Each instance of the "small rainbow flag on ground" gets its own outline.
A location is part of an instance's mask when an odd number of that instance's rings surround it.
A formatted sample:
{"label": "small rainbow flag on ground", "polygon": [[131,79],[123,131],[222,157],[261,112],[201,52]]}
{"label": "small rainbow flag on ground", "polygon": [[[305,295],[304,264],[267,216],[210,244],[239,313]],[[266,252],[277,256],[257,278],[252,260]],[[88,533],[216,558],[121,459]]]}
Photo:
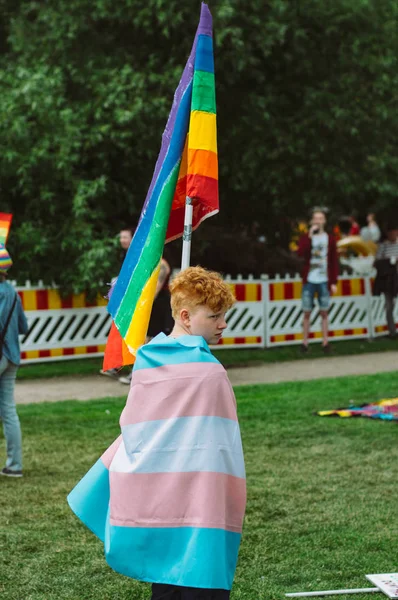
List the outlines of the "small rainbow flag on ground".
{"label": "small rainbow flag on ground", "polygon": [[104,363],[105,370],[134,362],[137,350],[145,341],[155,293],[164,243],[182,236],[184,228],[185,200],[191,198],[193,206],[193,230],[206,218],[218,212],[218,173],[215,86],[211,13],[206,4],[202,3],[200,20],[191,53],[174,96],[173,104],[163,136],[161,148],[152,180],[136,231],[115,286],[111,291],[108,310],[113,319],[105,354]]}
{"label": "small rainbow flag on ground", "polygon": [[7,240],[12,220],[12,214],[6,213],[0,213],[0,243],[4,245],[6,245]]}

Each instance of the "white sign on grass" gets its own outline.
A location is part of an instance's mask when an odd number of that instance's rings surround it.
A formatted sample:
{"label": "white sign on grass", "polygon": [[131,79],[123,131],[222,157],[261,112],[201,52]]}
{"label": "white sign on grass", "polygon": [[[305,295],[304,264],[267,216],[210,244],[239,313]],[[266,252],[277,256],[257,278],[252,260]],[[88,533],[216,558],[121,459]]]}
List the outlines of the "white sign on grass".
{"label": "white sign on grass", "polygon": [[398,598],[398,573],[391,573],[389,574],[378,574],[366,575],[366,578],[376,586],[385,594],[390,598]]}

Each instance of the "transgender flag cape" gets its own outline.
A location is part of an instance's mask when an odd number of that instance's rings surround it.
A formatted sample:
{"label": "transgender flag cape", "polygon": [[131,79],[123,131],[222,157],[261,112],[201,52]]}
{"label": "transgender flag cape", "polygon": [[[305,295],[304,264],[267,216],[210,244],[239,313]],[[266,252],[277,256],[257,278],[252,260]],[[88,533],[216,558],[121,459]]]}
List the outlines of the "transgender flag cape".
{"label": "transgender flag cape", "polygon": [[239,550],[246,499],[245,469],[234,394],[225,370],[212,354],[203,338],[189,335],[173,339],[161,334],[138,351],[128,400],[120,418],[121,434],[67,497],[72,510],[104,543],[106,560],[115,571],[142,581],[201,588],[231,589]]}

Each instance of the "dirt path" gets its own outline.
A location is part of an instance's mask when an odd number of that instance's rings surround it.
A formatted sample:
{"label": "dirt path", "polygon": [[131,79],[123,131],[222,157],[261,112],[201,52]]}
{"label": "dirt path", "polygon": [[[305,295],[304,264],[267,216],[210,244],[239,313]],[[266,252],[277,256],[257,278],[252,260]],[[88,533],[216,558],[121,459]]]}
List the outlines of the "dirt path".
{"label": "dirt path", "polygon": [[[307,380],[369,374],[394,371],[398,369],[398,352],[385,352],[339,357],[332,357],[266,364],[250,367],[229,369],[228,373],[233,386]],[[16,404],[24,404],[36,402],[50,402],[74,399],[79,400],[86,400],[109,397],[127,396],[128,386],[100,374],[87,376],[18,381],[16,385]]]}

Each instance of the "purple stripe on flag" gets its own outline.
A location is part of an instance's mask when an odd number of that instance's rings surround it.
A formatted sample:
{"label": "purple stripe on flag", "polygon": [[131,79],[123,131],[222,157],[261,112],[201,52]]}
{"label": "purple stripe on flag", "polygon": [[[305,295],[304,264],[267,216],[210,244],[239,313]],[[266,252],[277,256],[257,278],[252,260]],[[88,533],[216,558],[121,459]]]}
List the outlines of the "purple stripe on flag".
{"label": "purple stripe on flag", "polygon": [[212,17],[207,5],[202,2],[200,20],[195,37],[192,49],[184,70],[179,84],[175,93],[171,110],[162,138],[161,149],[156,164],[153,177],[148,191],[141,215],[142,218],[152,193],[160,172],[164,160],[167,154],[170,145],[171,137],[181,99],[193,78],[196,49],[199,34],[212,35]]}

